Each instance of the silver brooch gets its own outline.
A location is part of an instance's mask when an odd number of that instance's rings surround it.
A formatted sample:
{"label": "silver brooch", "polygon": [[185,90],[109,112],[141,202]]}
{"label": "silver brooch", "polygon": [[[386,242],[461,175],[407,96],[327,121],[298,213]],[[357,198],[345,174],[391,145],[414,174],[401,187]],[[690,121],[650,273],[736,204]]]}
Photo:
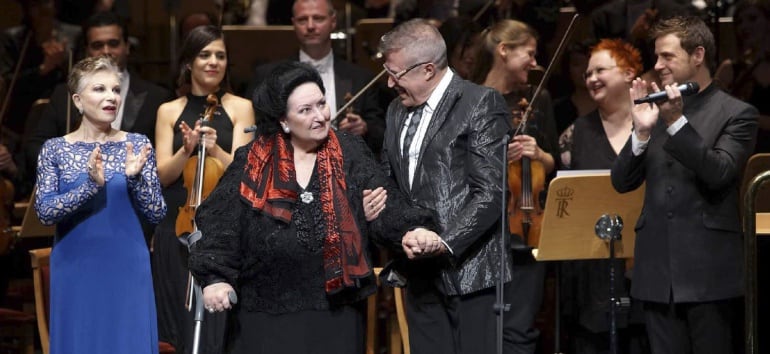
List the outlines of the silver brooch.
{"label": "silver brooch", "polygon": [[300,194],[300,199],[303,203],[307,204],[311,203],[314,199],[313,195],[312,193],[308,191],[305,191]]}

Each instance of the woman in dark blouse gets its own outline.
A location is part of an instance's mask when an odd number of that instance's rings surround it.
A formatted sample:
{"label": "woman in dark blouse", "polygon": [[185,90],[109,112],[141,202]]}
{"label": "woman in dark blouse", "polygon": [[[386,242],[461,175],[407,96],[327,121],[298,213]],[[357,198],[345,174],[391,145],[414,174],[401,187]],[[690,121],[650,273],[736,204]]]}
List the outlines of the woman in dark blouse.
{"label": "woman in dark blouse", "polygon": [[[597,109],[577,119],[560,137],[561,162],[564,167],[575,170],[600,169],[609,169],[629,137],[632,128],[630,88],[632,80],[642,73],[643,67],[640,52],[628,43],[618,39],[604,39],[592,48],[586,72],[583,76],[590,95],[597,105]],[[561,278],[562,305],[570,336],[569,351],[576,353],[603,353],[609,351],[609,279],[608,275],[609,259],[565,262],[562,267]],[[621,352],[637,352],[645,338],[643,327],[632,325],[632,316],[637,308],[630,312],[623,312],[617,316]],[[619,297],[628,297],[628,288],[626,277],[616,277],[615,288]],[[616,260],[615,269],[622,274],[627,269],[623,259]]]}
{"label": "woman in dark blouse", "polygon": [[[428,212],[411,207],[381,172],[363,140],[343,132],[330,131],[330,111],[325,101],[323,84],[317,72],[306,64],[287,63],[277,67],[254,94],[253,102],[259,117],[256,141],[237,150],[233,161],[217,187],[199,209],[196,220],[204,236],[193,248],[190,259],[190,269],[204,288],[204,304],[209,311],[222,311],[231,307],[227,294],[237,288],[241,301],[235,309],[236,324],[232,330],[231,353],[364,353],[364,299],[375,291],[376,284],[367,252],[370,237],[400,249],[402,236],[414,228],[421,232],[433,233],[417,226],[429,226],[433,222]],[[363,204],[363,190],[380,187],[387,188],[387,205],[379,198],[372,203]],[[370,224],[366,216],[378,215]]]}

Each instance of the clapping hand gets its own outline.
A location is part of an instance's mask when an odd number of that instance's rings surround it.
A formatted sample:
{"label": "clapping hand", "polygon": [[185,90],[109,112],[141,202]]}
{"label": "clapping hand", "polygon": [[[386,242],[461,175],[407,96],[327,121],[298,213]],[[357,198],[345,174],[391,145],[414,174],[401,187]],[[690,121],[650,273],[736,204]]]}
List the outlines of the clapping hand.
{"label": "clapping hand", "polygon": [[87,163],[87,171],[91,179],[99,186],[104,186],[105,181],[104,176],[104,166],[101,155],[100,147],[98,145],[90,154]]}
{"label": "clapping hand", "polygon": [[[200,138],[198,129],[193,129],[184,121],[179,124],[179,127],[183,137],[183,147],[186,154],[190,155],[198,144]],[[200,127],[200,122],[196,122],[196,128]]]}
{"label": "clapping hand", "polygon": [[639,77],[633,80],[631,88],[629,89],[632,108],[631,112],[633,123],[635,133],[640,140],[645,141],[649,138],[651,131],[658,119],[659,109],[656,104],[650,103],[634,104],[633,100],[644,98],[648,93],[648,89],[647,82]]}
{"label": "clapping hand", "polygon": [[149,156],[150,152],[150,148],[149,144],[145,144],[141,149],[139,153],[135,155],[133,144],[130,142],[126,142],[126,151],[125,172],[126,176],[130,177],[135,175],[141,171]]}

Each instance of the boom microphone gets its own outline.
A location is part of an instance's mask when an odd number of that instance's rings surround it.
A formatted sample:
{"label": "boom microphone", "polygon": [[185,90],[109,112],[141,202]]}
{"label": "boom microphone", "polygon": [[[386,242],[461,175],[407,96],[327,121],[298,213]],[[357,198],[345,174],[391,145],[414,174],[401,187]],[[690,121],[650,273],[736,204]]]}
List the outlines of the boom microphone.
{"label": "boom microphone", "polygon": [[[634,104],[650,103],[655,102],[660,102],[669,99],[665,90],[657,92],[652,93],[642,98],[634,100]],[[699,87],[698,83],[694,82],[688,82],[677,87],[680,92],[682,96],[686,96],[694,94],[699,91]]]}

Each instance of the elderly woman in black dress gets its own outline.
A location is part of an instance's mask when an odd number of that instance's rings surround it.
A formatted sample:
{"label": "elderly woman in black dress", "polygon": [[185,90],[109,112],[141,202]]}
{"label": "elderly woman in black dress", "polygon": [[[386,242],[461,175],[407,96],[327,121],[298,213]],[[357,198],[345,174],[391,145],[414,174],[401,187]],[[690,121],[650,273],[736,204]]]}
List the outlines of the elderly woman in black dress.
{"label": "elderly woman in black dress", "polygon": [[[204,304],[209,311],[220,311],[231,308],[227,294],[236,288],[241,301],[235,309],[236,324],[231,330],[231,353],[364,353],[364,299],[375,291],[376,285],[368,253],[370,237],[398,249],[403,236],[409,232],[431,234],[425,227],[433,224],[429,212],[411,207],[381,172],[363,140],[348,133],[330,131],[330,111],[325,101],[323,83],[317,72],[306,64],[288,63],[277,67],[254,94],[253,102],[259,118],[256,140],[235,152],[235,157],[216,189],[200,207],[196,219],[203,236],[191,252],[190,268],[204,288]],[[380,187],[387,190],[363,205],[363,191]]]}

